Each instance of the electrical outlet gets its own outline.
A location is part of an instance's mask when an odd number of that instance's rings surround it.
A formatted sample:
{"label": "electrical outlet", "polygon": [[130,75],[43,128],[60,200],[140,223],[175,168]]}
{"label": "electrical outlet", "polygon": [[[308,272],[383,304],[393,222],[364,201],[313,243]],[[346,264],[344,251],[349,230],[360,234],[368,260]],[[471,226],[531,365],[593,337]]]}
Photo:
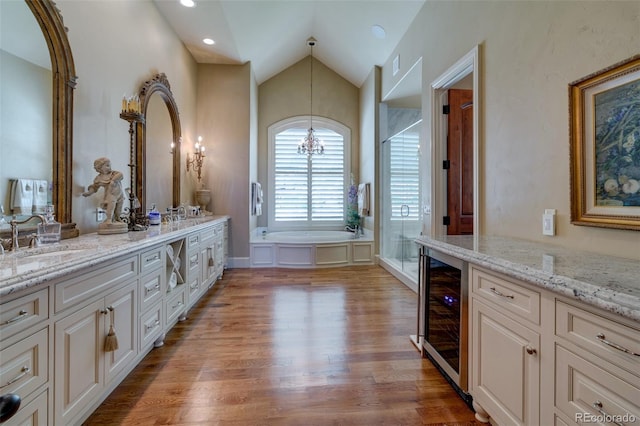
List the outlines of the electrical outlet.
{"label": "electrical outlet", "polygon": [[543,235],[554,236],[555,234],[555,221],[556,209],[545,209],[542,222],[543,228]]}
{"label": "electrical outlet", "polygon": [[543,271],[552,274],[554,273],[554,267],[555,259],[553,255],[547,254],[543,254],[542,263],[542,267]]}
{"label": "electrical outlet", "polygon": [[106,218],[106,212],[105,210],[100,208],[96,208],[95,215],[96,213],[96,222],[103,222]]}

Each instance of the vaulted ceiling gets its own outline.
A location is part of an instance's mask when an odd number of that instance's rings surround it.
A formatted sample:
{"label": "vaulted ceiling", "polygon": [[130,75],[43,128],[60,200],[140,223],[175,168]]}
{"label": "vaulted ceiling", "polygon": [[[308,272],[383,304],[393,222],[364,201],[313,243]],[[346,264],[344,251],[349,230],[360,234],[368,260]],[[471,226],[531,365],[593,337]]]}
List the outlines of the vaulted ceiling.
{"label": "vaulted ceiling", "polygon": [[[198,63],[242,64],[250,60],[259,85],[311,53],[306,41],[310,36],[318,40],[312,52],[315,57],[356,86],[360,87],[373,67],[385,63],[422,6],[425,0],[195,0],[195,7],[189,8],[182,6],[178,0],[153,0],[160,12],[169,23]],[[381,26],[386,34],[383,38],[375,35],[372,29],[374,25]],[[216,43],[208,46],[201,41],[206,37],[211,38]]]}

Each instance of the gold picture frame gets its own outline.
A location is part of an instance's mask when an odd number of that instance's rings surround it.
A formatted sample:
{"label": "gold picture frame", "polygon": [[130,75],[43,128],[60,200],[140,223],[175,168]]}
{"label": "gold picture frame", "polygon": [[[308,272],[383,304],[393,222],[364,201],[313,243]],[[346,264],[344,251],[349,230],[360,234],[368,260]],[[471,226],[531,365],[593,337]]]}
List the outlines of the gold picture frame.
{"label": "gold picture frame", "polygon": [[571,224],[578,225],[613,228],[640,231],[640,54],[569,84],[570,136]]}

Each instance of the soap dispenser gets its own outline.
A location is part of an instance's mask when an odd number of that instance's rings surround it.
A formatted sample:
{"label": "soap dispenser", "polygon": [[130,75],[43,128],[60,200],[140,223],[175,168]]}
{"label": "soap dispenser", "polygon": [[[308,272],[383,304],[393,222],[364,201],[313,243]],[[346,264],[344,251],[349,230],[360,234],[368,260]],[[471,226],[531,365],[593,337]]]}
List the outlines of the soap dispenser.
{"label": "soap dispenser", "polygon": [[53,205],[47,205],[45,212],[45,223],[39,223],[37,233],[38,239],[41,244],[47,244],[56,243],[60,241],[61,231],[61,224],[55,221],[53,211]]}
{"label": "soap dispenser", "polygon": [[150,225],[160,225],[161,223],[161,218],[160,213],[156,208],[155,204],[153,204],[151,209],[148,214],[149,222]]}

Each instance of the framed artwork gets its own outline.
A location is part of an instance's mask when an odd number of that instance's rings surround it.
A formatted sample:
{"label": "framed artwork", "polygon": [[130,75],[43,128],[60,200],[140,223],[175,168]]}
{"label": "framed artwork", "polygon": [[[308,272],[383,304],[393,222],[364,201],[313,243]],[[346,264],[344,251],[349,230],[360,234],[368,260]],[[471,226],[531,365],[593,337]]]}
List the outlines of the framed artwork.
{"label": "framed artwork", "polygon": [[579,225],[614,228],[640,231],[640,54],[569,84],[570,129],[571,223]]}

